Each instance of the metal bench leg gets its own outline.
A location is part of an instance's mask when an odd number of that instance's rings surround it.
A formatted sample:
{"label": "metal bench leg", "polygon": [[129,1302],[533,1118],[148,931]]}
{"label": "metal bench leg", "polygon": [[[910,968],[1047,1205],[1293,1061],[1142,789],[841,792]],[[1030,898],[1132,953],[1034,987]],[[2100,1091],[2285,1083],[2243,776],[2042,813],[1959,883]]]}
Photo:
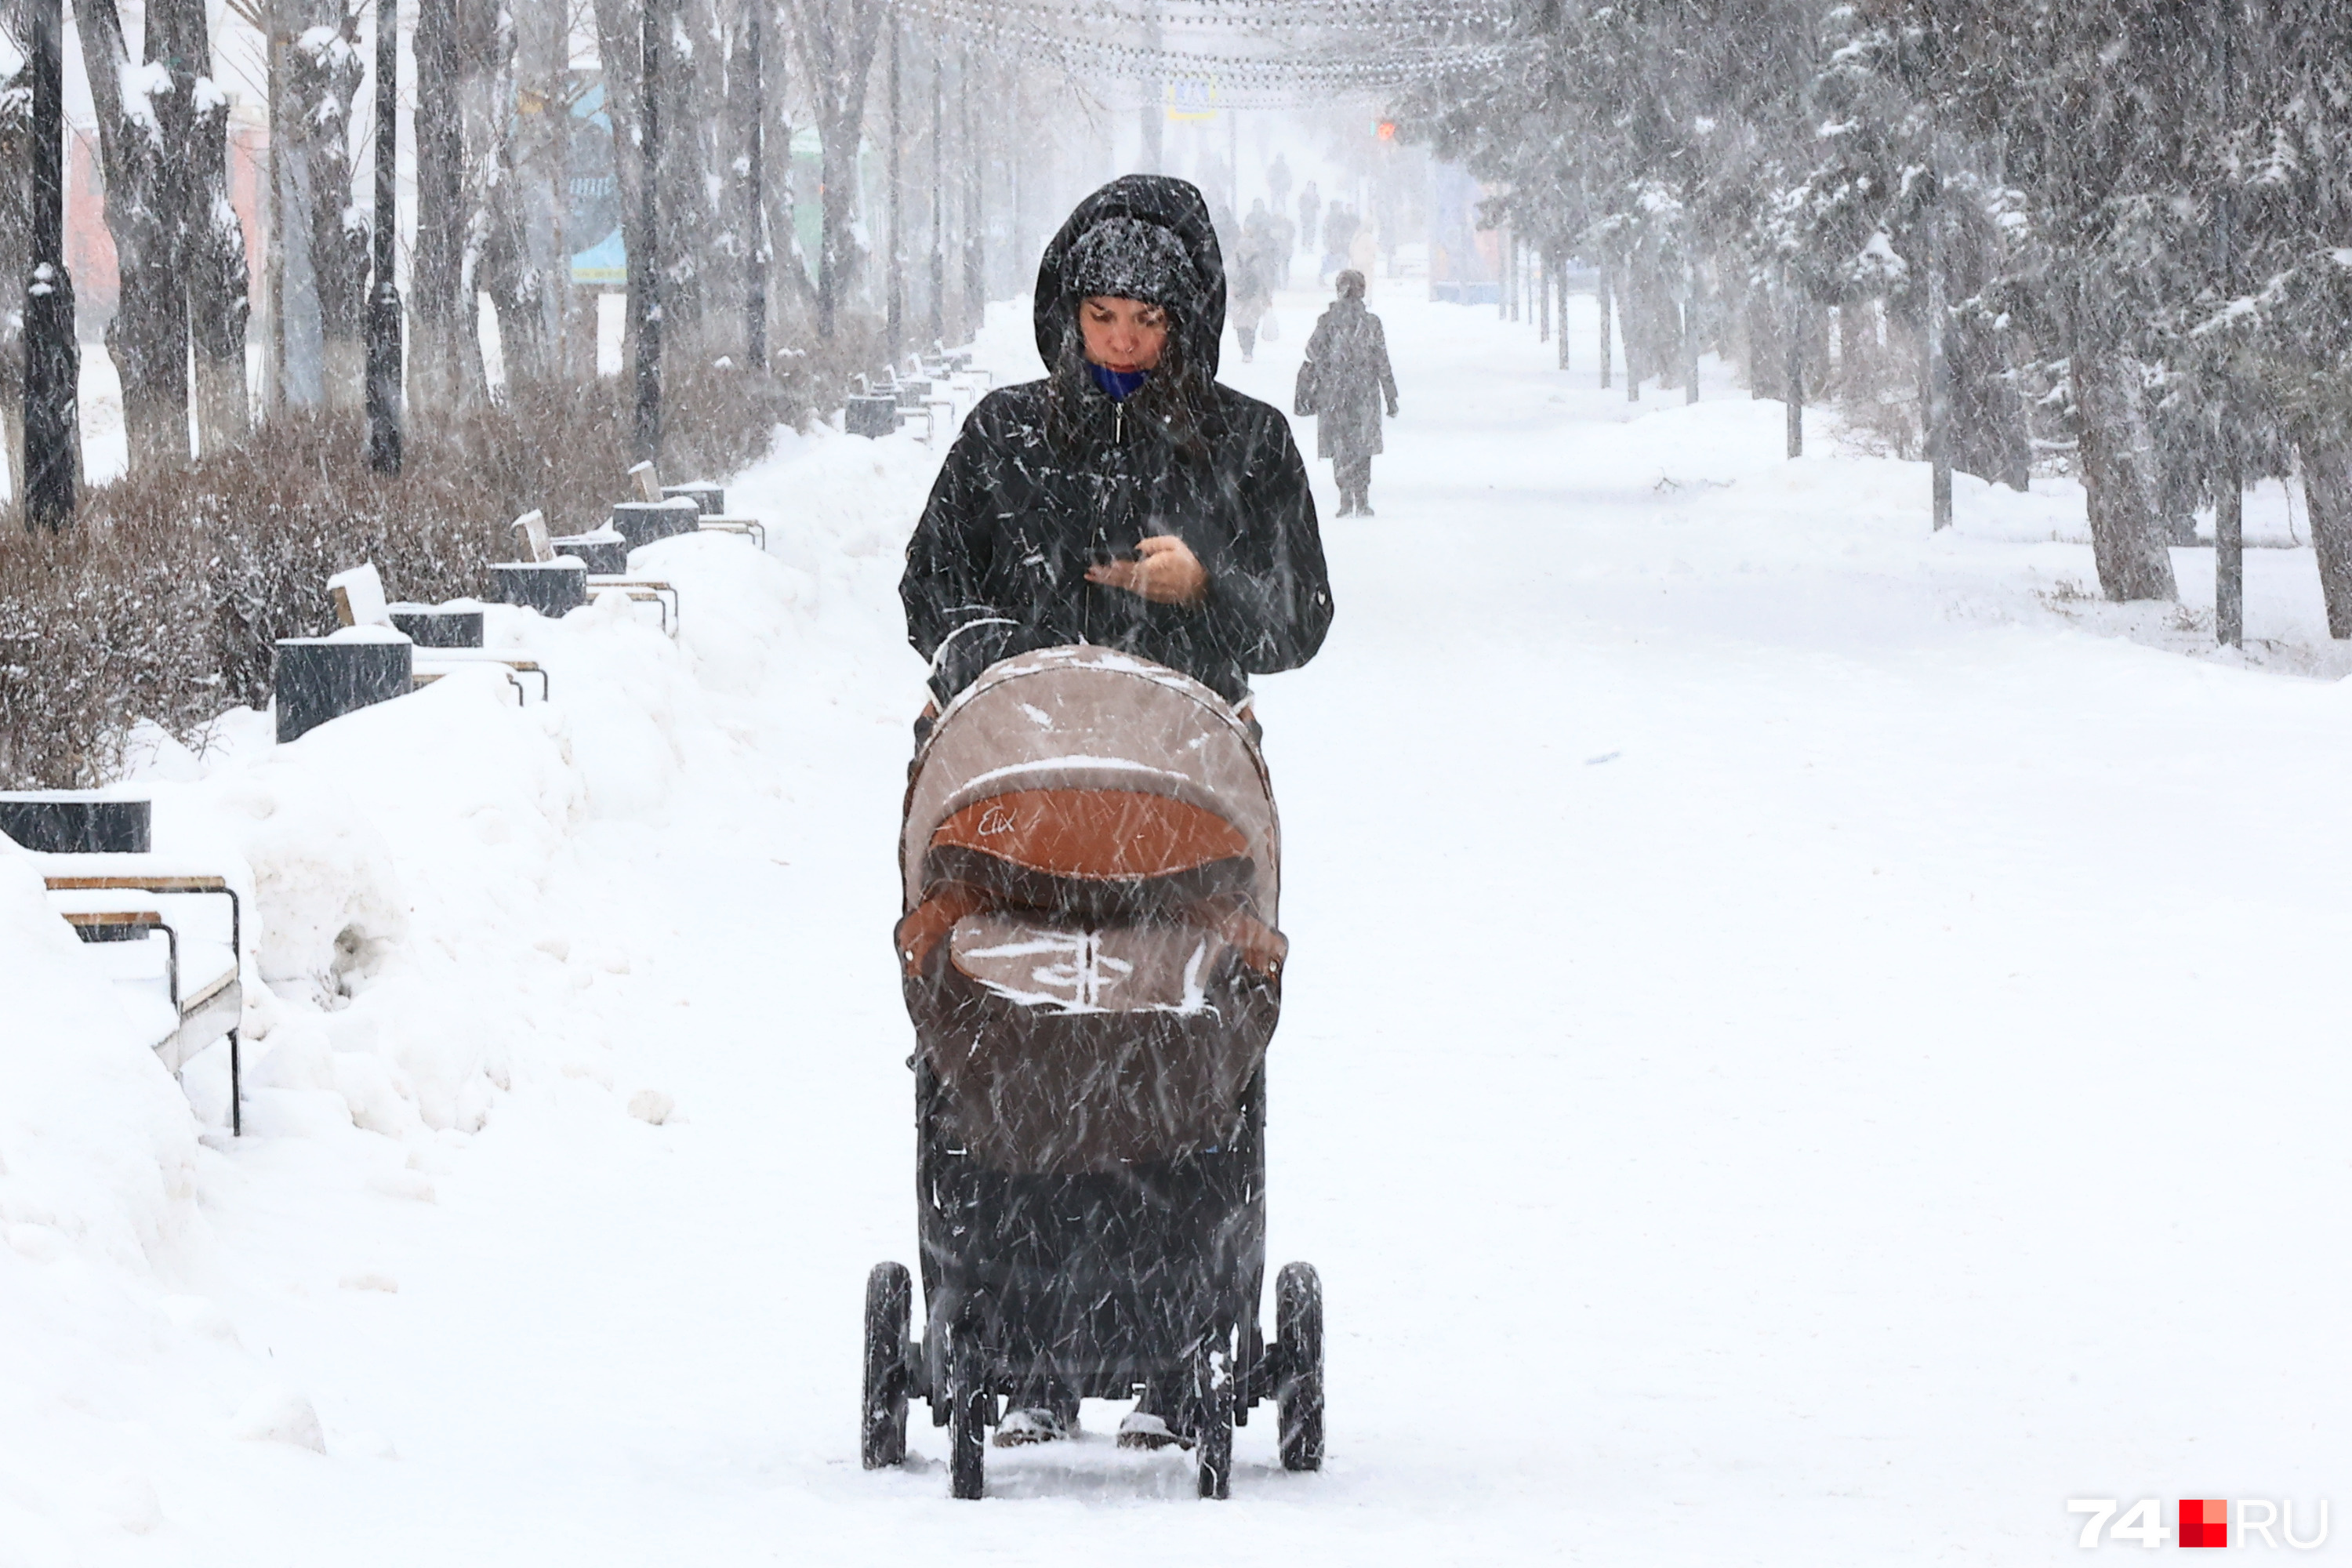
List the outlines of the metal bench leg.
{"label": "metal bench leg", "polygon": [[241,1057],[239,1030],[232,1028],[228,1033],[232,1086],[232,1137],[242,1137]]}

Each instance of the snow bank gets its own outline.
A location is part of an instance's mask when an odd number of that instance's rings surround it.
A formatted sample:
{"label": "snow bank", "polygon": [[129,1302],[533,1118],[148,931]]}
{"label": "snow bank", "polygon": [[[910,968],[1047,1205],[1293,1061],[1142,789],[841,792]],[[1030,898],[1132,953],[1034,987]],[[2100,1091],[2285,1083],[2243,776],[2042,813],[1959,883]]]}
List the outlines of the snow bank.
{"label": "snow bank", "polygon": [[106,978],[47,902],[31,858],[0,837],[0,1231],[9,1246],[0,1256],[47,1260],[73,1255],[132,1268],[177,1261],[199,1226],[194,1212],[195,1129],[169,1076],[137,1036]]}
{"label": "snow bank", "polygon": [[[728,536],[669,540],[637,555],[637,574],[669,580],[683,604],[679,636],[664,636],[650,606],[611,593],[557,624],[494,607],[486,641],[527,654],[550,672],[554,701],[521,703],[499,668],[463,668],[413,695],[345,717],[283,747],[256,742],[257,715],[231,715],[208,755],[151,741],[139,767],[154,797],[158,854],[226,875],[246,898],[246,1138],[230,1141],[226,1045],[206,1049],[175,1082],[135,1032],[108,982],[46,900],[31,858],[0,839],[0,1338],[39,1369],[0,1376],[0,1564],[77,1561],[96,1543],[173,1529],[172,1473],[276,1463],[264,1451],[375,1454],[382,1441],[339,1426],[332,1400],[305,1387],[299,1371],[239,1342],[255,1312],[248,1258],[222,1257],[198,1203],[250,1215],[303,1194],[313,1239],[341,1231],[368,1204],[434,1202],[435,1178],[509,1095],[575,1104],[583,1089],[613,1121],[661,1127],[685,1118],[668,1091],[616,1078],[614,1047],[634,1026],[620,985],[667,930],[641,927],[601,871],[606,856],[659,837],[689,777],[702,797],[739,773],[748,748],[773,742],[752,702],[799,667],[797,629],[811,576]],[[361,1268],[340,1278],[396,1291],[383,1271]]]}
{"label": "snow bank", "polygon": [[181,1092],[135,1032],[103,973],[49,906],[29,858],[0,837],[0,1563],[69,1562],[69,1538],[47,1515],[61,1509],[115,1535],[151,1530],[157,1518],[152,1484],[125,1468],[115,1425],[140,1413],[139,1364],[169,1326],[159,1303],[205,1257],[207,1230],[197,1208],[197,1131]]}
{"label": "snow bank", "polygon": [[740,744],[730,710],[772,679],[799,594],[791,569],[729,537],[674,539],[636,556],[637,573],[674,583],[683,605],[679,638],[663,636],[648,607],[611,593],[556,625],[498,610],[487,641],[526,652],[550,672],[555,700],[521,706],[499,670],[462,669],[412,697],[360,711],[194,788],[188,808],[251,868],[259,910],[258,969],[270,994],[257,1023],[248,1125],[260,1137],[299,1133],[339,1098],[352,1125],[394,1137],[478,1130],[492,1100],[521,1071],[603,1076],[593,1044],[612,1033],[590,993],[595,973],[626,972],[632,940],[561,889],[594,868],[582,837],[601,824],[657,831],[678,782],[690,770],[727,770]]}

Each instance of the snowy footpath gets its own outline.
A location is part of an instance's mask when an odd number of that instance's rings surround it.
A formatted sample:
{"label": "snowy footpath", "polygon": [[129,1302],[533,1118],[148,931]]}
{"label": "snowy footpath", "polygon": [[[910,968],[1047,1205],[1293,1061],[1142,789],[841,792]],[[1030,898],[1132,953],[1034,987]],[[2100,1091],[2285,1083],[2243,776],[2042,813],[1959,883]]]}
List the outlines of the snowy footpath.
{"label": "snowy footpath", "polygon": [[[0,869],[0,1564],[678,1564],[1075,1561],[1367,1563],[2077,1562],[2069,1498],[2214,1498],[2352,1505],[2344,893],[2352,860],[2352,689],[2329,682],[2308,551],[2257,552],[2251,616],[2272,668],[2202,656],[2193,612],[2090,605],[2079,493],[1960,488],[1958,530],[1929,537],[1923,468],[1837,451],[1784,461],[1778,404],[1594,391],[1584,320],[1566,374],[1528,327],[1391,292],[1379,297],[1403,396],[1363,520],[1326,520],[1339,618],[1319,659],[1260,689],[1286,834],[1286,1008],[1270,1066],[1271,1254],[1318,1264],[1329,1299],[1330,1463],[1320,1476],[1279,1469],[1270,1410],[1240,1432],[1232,1503],[1196,1502],[1188,1458],[1115,1450],[1116,1406],[1088,1405],[1080,1441],[992,1457],[988,1501],[949,1501],[942,1433],[918,1420],[903,1471],[862,1472],[856,1448],[859,1307],[867,1266],[914,1250],[909,1038],[890,955],[896,823],[921,671],[898,618],[898,555],[940,455],[912,437],[790,437],[730,498],[772,521],[772,556],[723,538],[669,541],[638,560],[682,587],[685,633],[675,644],[617,603],[531,632],[557,700],[518,711],[496,680],[453,679],[274,750],[234,721],[212,755],[153,757],[159,849],[233,868],[257,904],[247,1138],[230,1142],[218,1051],[173,1085],[119,1028],[20,855]],[[1227,379],[1285,405],[1314,302],[1286,297],[1279,341]],[[1023,307],[1000,309],[983,347],[1000,379],[1034,373]],[[2184,598],[2210,595],[2210,564],[2180,552]]]}

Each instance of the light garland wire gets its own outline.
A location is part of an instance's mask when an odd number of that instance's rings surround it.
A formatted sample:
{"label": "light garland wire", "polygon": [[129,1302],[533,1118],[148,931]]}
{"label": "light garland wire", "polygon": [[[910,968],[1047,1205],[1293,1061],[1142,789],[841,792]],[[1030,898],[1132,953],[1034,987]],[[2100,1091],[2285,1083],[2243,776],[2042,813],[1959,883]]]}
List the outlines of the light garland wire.
{"label": "light garland wire", "polygon": [[[940,23],[963,41],[994,55],[1028,58],[1049,54],[1074,75],[1106,75],[1129,79],[1210,79],[1225,94],[1391,89],[1422,80],[1496,68],[1517,51],[1495,35],[1509,16],[1491,0],[1405,0],[1395,5],[1368,0],[1234,0],[1159,4],[1148,7],[1053,3],[1049,0],[896,0],[895,10]],[[1087,29],[1109,24],[1125,32],[1155,26],[1161,37],[1203,18],[1254,28],[1276,46],[1289,45],[1282,54],[1243,54],[1167,44],[1138,45],[1088,35]],[[1400,35],[1459,31],[1481,35],[1461,42],[1425,43],[1413,49],[1360,52],[1362,44]],[[1281,32],[1312,36],[1285,39]]]}

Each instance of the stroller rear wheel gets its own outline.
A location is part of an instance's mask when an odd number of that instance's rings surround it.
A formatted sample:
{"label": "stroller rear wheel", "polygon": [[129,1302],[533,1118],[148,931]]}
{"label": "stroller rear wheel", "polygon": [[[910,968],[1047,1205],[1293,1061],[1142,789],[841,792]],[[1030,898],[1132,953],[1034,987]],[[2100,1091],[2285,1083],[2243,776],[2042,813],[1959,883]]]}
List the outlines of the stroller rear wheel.
{"label": "stroller rear wheel", "polygon": [[950,1434],[950,1495],[957,1500],[977,1500],[983,1496],[987,1420],[992,1397],[987,1386],[987,1358],[985,1349],[969,1328],[951,1330],[947,1348],[947,1385]]}
{"label": "stroller rear wheel", "polygon": [[1276,1311],[1280,1458],[1286,1470],[1319,1471],[1324,1458],[1324,1316],[1319,1278],[1311,1265],[1295,1261],[1281,1268],[1276,1281]]}
{"label": "stroller rear wheel", "polygon": [[1223,1500],[1229,1498],[1234,1425],[1235,1398],[1233,1354],[1229,1333],[1220,1333],[1206,1339],[1195,1352],[1193,1369],[1194,1439],[1198,1470],[1198,1495],[1203,1499]]}
{"label": "stroller rear wheel", "polygon": [[912,1287],[908,1269],[896,1262],[878,1263],[869,1273],[865,1305],[863,1408],[861,1414],[861,1450],[864,1468],[870,1469],[899,1465],[906,1457],[908,1401],[908,1344],[911,1317]]}

